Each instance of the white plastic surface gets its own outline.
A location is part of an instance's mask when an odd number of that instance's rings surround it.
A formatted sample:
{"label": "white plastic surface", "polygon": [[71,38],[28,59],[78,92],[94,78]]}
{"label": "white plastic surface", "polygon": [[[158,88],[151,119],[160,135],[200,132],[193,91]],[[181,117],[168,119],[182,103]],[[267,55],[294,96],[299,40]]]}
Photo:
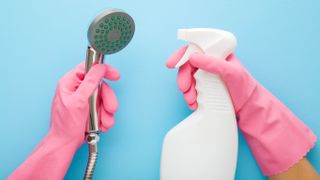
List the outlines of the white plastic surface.
{"label": "white plastic surface", "polygon": [[[195,74],[196,84],[198,109],[168,132],[164,140],[161,161],[160,180],[230,180],[234,179],[236,167],[238,146],[238,137],[236,119],[231,99],[225,86],[223,81],[216,75],[200,70]],[[230,33],[222,30],[198,28],[196,29],[182,29],[178,31],[178,38],[190,43],[188,48],[185,54],[178,63],[176,67],[183,65],[192,53],[197,52],[217,57],[224,58],[232,52],[233,52],[236,46],[236,38]]]}

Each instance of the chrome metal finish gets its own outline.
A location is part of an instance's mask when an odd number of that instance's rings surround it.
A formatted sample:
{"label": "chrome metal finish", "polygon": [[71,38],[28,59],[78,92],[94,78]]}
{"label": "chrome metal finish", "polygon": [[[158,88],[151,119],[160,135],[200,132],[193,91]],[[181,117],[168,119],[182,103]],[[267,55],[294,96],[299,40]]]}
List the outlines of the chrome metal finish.
{"label": "chrome metal finish", "polygon": [[[98,149],[97,144],[99,140],[98,114],[97,109],[97,101],[98,89],[96,89],[90,98],[89,101],[89,112],[90,110],[89,123],[87,129],[86,135],[86,139],[88,143],[89,150],[89,154],[88,161],[84,178],[86,180],[91,180],[93,175],[96,162],[98,154]],[[85,69],[86,73],[89,72],[90,69],[93,65],[98,64],[102,64],[104,59],[104,55],[99,53],[92,48],[88,46],[85,65]]]}
{"label": "chrome metal finish", "polygon": [[[89,124],[87,130],[88,133],[92,132],[97,133],[99,132],[98,121],[97,104],[97,100],[98,90],[95,90],[93,94],[90,98],[89,102],[90,110],[90,115]],[[104,55],[99,53],[92,48],[88,46],[87,53],[86,57],[87,56],[85,64],[85,68],[86,74],[94,64],[102,64],[104,59]]]}
{"label": "chrome metal finish", "polygon": [[98,155],[97,146],[97,144],[93,145],[89,144],[89,153],[90,151],[88,161],[85,174],[84,179],[85,180],[90,180],[92,179],[95,167]]}
{"label": "chrome metal finish", "polygon": [[94,145],[97,144],[100,138],[98,134],[93,132],[92,132],[88,134],[86,139],[87,139],[88,144]]}

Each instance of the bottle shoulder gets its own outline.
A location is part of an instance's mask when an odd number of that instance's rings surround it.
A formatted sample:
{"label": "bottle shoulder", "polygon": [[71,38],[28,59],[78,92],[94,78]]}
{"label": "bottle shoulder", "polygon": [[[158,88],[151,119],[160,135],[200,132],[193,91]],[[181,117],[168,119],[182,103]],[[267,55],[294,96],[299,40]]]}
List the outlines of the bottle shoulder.
{"label": "bottle shoulder", "polygon": [[183,120],[173,128],[167,133],[166,138],[182,138],[182,139],[191,137],[192,139],[197,137],[202,138],[210,138],[210,136],[219,136],[223,131],[223,135],[227,133],[237,135],[237,125],[236,118],[233,112],[217,112],[197,110],[193,112],[193,113]]}

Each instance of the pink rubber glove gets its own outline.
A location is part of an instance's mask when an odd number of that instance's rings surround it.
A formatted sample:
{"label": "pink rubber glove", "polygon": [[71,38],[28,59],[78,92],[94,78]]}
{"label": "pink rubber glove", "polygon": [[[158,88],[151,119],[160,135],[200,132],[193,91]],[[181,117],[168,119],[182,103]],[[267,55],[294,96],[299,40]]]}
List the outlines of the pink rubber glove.
{"label": "pink rubber glove", "polygon": [[[180,68],[178,74],[178,83],[179,89],[183,92],[187,102],[192,109],[197,108],[196,99],[195,81],[193,75],[198,68],[219,75],[224,81],[229,91],[235,110],[238,120],[238,126],[247,142],[254,156],[264,175],[268,176],[277,174],[286,171],[304,157],[315,144],[316,137],[310,129],[302,122],[284,105],[275,97],[252,77],[249,73],[240,63],[233,53],[224,60],[200,54],[194,54],[190,56],[189,61]],[[167,66],[172,69],[183,55],[187,47],[183,47],[167,60]]]}
{"label": "pink rubber glove", "polygon": [[[50,129],[48,134],[24,163],[17,168],[8,178],[14,180],[32,179],[33,180],[51,180],[63,179],[72,160],[73,156],[76,151],[84,142],[86,127],[88,122],[89,108],[88,100],[100,83],[103,77],[104,77],[110,80],[115,80],[119,79],[120,75],[115,69],[108,65],[102,64],[94,65],[86,75],[84,73],[84,64],[80,64],[73,70],[68,73],[59,81],[52,104]],[[99,94],[100,100],[98,105],[99,109],[100,123],[100,130],[104,132],[111,128],[114,122],[113,114],[117,109],[118,103],[115,95],[109,85],[104,82],[99,90]]]}

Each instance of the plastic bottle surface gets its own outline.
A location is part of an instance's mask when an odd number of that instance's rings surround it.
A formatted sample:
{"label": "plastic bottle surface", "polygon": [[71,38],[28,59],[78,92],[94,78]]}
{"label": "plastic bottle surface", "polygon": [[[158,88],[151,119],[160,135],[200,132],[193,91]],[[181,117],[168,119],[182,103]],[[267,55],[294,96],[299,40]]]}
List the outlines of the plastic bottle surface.
{"label": "plastic bottle surface", "polygon": [[[234,179],[237,161],[238,141],[238,134],[235,114],[230,96],[226,87],[220,77],[202,70],[198,70],[195,74],[197,95],[198,109],[168,132],[164,139],[162,152],[160,176],[160,180],[213,180],[217,179],[230,180]],[[175,67],[179,67],[184,64],[192,53],[197,52],[221,58],[226,58],[229,54],[233,52],[236,46],[236,38],[230,33],[225,31],[214,29],[199,28],[195,29],[180,29],[178,32],[178,38],[190,43],[187,51]]]}

